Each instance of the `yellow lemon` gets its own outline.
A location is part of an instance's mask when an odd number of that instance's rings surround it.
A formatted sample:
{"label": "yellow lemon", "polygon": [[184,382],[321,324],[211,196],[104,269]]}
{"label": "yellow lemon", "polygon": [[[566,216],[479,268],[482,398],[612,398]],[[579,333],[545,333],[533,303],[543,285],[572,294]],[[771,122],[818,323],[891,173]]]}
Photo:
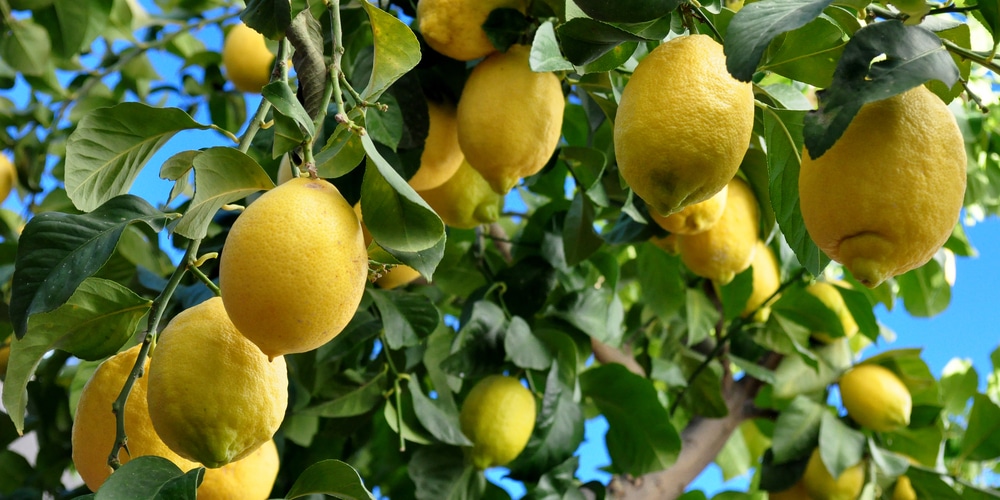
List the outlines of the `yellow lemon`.
{"label": "yellow lemon", "polygon": [[500,375],[493,375],[482,379],[472,388],[462,405],[460,413],[460,426],[463,433],[473,444],[471,455],[474,465],[480,469],[507,464],[519,455],[526,445],[533,431],[536,417],[536,405],[534,396],[517,379]]}
{"label": "yellow lemon", "polygon": [[514,45],[505,53],[496,53],[479,63],[472,71],[464,86],[458,107],[458,128],[459,142],[466,159],[489,183],[496,192],[505,194],[522,178],[537,173],[545,166],[557,147],[561,133],[565,102],[559,79],[552,73],[537,73],[532,71],[529,64],[530,46]]}
{"label": "yellow lemon", "polygon": [[899,378],[887,368],[874,364],[859,364],[846,372],[841,378],[839,383],[842,402],[850,417],[863,427],[880,432],[890,432],[908,426],[912,409],[912,398],[907,388]]}
{"label": "yellow lemon", "polygon": [[706,231],[698,234],[679,236],[678,246],[682,261],[696,275],[711,279],[721,286],[729,283],[735,275],[745,270],[751,265],[758,239],[759,212],[756,199],[750,187],[742,180],[735,178],[729,183],[725,210],[719,221]]}
{"label": "yellow lemon", "polygon": [[396,265],[375,281],[376,286],[385,289],[395,289],[406,285],[412,282],[421,276],[419,272],[410,266],[402,265]]}
{"label": "yellow lemon", "polygon": [[354,211],[332,184],[320,179],[296,178],[268,191],[248,206],[233,224],[224,246],[220,264],[220,286],[226,310],[238,330],[257,345],[269,357],[312,350],[326,343],[340,333],[353,316],[362,298],[368,275],[368,258],[360,223]]}
{"label": "yellow lemon", "polygon": [[769,312],[765,312],[765,302],[779,290],[781,284],[778,264],[773,252],[763,241],[758,240],[751,264],[753,271],[752,292],[741,315],[746,316],[759,309],[762,314],[761,319],[765,321]]}
{"label": "yellow lemon", "polygon": [[17,174],[16,169],[12,161],[8,158],[6,154],[0,153],[0,202],[7,199],[14,188],[17,184]]}
{"label": "yellow lemon", "polygon": [[[859,328],[854,318],[843,299],[841,293],[837,290],[837,286],[847,284],[839,281],[837,285],[826,282],[815,282],[807,287],[806,291],[820,300],[823,304],[837,315],[844,331],[844,337],[849,339],[859,332]],[[813,332],[811,337],[825,344],[832,343],[835,339],[825,332]]]}
{"label": "yellow lemon", "polygon": [[273,440],[269,440],[243,459],[228,464],[220,468],[206,470],[203,480],[197,491],[197,500],[267,500],[274,485],[280,465],[277,448]]}
{"label": "yellow lemon", "polygon": [[[72,460],[81,477],[89,489],[96,491],[112,473],[112,468],[106,464],[116,438],[116,416],[111,412],[112,404],[118,397],[137,359],[140,346],[136,345],[103,361],[85,385],[81,392],[72,429]],[[134,384],[125,405],[124,421],[128,447],[128,452],[121,450],[117,458],[123,464],[138,456],[158,456],[168,459],[184,471],[196,468],[198,464],[182,458],[169,448],[154,430],[147,403],[147,393],[148,377],[142,375]],[[149,362],[148,357],[145,366],[148,372]]]}
{"label": "yellow lemon", "polygon": [[908,476],[899,476],[893,489],[892,500],[917,500],[917,496]]}
{"label": "yellow lemon", "polygon": [[417,18],[420,31],[429,46],[440,53],[457,60],[468,61],[486,56],[496,51],[482,27],[493,10],[500,8],[510,8],[525,12],[526,4],[525,0],[420,0],[417,5]]}
{"label": "yellow lemon", "polygon": [[802,481],[809,495],[816,500],[856,500],[864,485],[865,473],[862,463],[857,464],[845,470],[838,478],[834,478],[822,461],[818,449],[814,449],[805,470]]}
{"label": "yellow lemon", "polygon": [[864,105],[839,140],[819,158],[813,158],[806,151],[803,155],[799,183],[801,209],[805,225],[812,239],[830,258],[843,264],[864,286],[875,287],[885,280],[925,264],[947,240],[956,224],[962,207],[966,184],[966,155],[963,138],[953,115],[942,101],[922,85],[904,93]]}
{"label": "yellow lemon", "polygon": [[153,427],[169,447],[184,458],[199,462],[210,468],[217,468],[245,457],[271,439],[283,420],[287,404],[287,372],[284,358],[278,357],[271,360],[239,332],[229,319],[220,298],[214,297],[176,315],[161,333],[150,366],[147,398]]}
{"label": "yellow lemon", "polygon": [[779,492],[772,492],[768,493],[768,500],[812,500],[808,492],[805,487],[804,483],[801,480],[790,488]]}
{"label": "yellow lemon", "polygon": [[750,83],[736,81],[727,70],[722,45],[705,35],[680,36],[660,45],[639,62],[622,93],[614,125],[614,146],[619,170],[626,183],[656,212],[667,215],[712,197],[734,177],[749,145],[753,124],[754,100]]}
{"label": "yellow lemon", "polygon": [[259,93],[262,87],[269,83],[275,58],[268,48],[263,35],[242,23],[238,23],[231,28],[225,38],[223,46],[222,60],[227,78],[232,82],[235,88],[243,92]]}
{"label": "yellow lemon", "polygon": [[447,181],[439,187],[419,193],[423,198],[440,217],[445,224],[457,228],[470,229],[482,224],[494,222],[498,220],[503,203],[503,196],[494,191],[482,176],[466,162],[463,162],[458,171]]}
{"label": "yellow lemon", "polygon": [[689,205],[679,211],[666,216],[660,215],[654,211],[649,213],[653,220],[662,228],[672,233],[679,234],[696,234],[706,231],[720,219],[724,211],[729,188],[725,185],[720,191],[710,198],[701,202]]}
{"label": "yellow lemon", "polygon": [[417,171],[408,181],[413,189],[419,191],[431,189],[439,186],[449,179],[458,169],[462,162],[464,157],[458,142],[457,121],[457,111],[452,105],[428,101],[429,125],[428,133],[421,157],[420,166]]}

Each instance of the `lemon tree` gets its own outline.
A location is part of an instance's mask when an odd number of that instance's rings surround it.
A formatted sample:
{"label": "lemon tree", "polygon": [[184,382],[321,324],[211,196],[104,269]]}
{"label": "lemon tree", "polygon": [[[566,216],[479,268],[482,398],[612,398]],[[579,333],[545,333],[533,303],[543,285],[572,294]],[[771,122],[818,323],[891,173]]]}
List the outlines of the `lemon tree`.
{"label": "lemon tree", "polygon": [[[671,0],[172,1],[0,0],[0,291],[0,377],[2,388],[0,498],[299,498],[311,495],[373,499],[708,498],[696,479],[712,466],[743,483],[716,499],[974,499],[998,497],[998,367],[958,359],[933,367],[907,331],[892,332],[878,320],[885,309],[928,319],[949,309],[958,261],[995,252],[970,240],[966,227],[1000,215],[1000,162],[996,46],[1000,14],[987,3],[797,0],[714,2]],[[595,444],[608,456],[599,474],[584,459]],[[949,340],[976,336],[940,325]],[[594,421],[608,424],[604,435],[587,433]]]}

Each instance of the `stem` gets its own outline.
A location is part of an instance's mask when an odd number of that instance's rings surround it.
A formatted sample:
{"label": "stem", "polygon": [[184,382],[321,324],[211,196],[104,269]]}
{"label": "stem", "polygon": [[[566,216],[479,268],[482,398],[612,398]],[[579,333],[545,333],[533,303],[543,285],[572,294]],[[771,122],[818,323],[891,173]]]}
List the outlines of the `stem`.
{"label": "stem", "polygon": [[248,151],[257,132],[261,129],[267,114],[270,110],[271,106],[270,102],[265,99],[261,99],[260,103],[243,136],[242,136],[237,149],[245,154]]}
{"label": "stem", "polygon": [[1000,72],[1000,66],[995,63],[992,58],[992,53],[989,55],[985,55],[962,47],[946,39],[941,39],[946,49],[953,53],[987,68],[995,72]]}
{"label": "stem", "polygon": [[179,284],[184,273],[197,254],[201,241],[196,239],[190,241],[181,265],[175,269],[168,282],[157,298],[153,302],[149,316],[147,329],[134,366],[128,376],[119,395],[112,405],[112,412],[116,418],[116,436],[114,445],[108,458],[108,465],[117,470],[121,465],[118,456],[123,447],[128,452],[124,418],[126,405],[128,397],[134,384],[143,374],[147,357],[156,339],[158,328],[166,306]]}
{"label": "stem", "polygon": [[221,296],[221,291],[219,287],[193,263],[189,263],[188,268],[195,276],[213,292],[216,297]]}

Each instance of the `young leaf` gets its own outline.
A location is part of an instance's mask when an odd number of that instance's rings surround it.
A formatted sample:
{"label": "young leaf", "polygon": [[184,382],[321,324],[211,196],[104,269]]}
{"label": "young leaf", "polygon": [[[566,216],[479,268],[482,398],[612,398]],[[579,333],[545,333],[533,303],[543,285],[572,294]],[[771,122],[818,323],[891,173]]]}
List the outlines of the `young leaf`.
{"label": "young leaf", "polygon": [[124,195],[112,199],[89,214],[75,215],[53,212],[39,214],[26,224],[19,242],[10,308],[11,320],[18,338],[23,337],[27,331],[29,315],[50,311],[66,302],[83,280],[97,272],[111,256],[120,237],[127,225],[143,222],[156,231],[162,230],[169,217],[156,210],[142,199],[131,195]]}
{"label": "young leaf", "polygon": [[420,60],[420,47],[416,37],[409,27],[394,16],[367,2],[361,2],[362,6],[369,16],[375,46],[374,61],[371,76],[366,88],[361,94],[366,101],[376,101],[389,86],[403,75],[413,69]]}
{"label": "young leaf", "polygon": [[675,0],[574,0],[575,4],[591,18],[606,22],[617,23],[639,23],[656,19],[664,16],[676,9],[682,2]]}
{"label": "young leaf", "polygon": [[289,500],[314,494],[331,496],[344,500],[357,500],[364,499],[375,500],[374,496],[368,490],[358,472],[348,464],[338,460],[329,459],[314,463],[301,473],[292,486],[285,498]]}
{"label": "young leaf", "polygon": [[773,39],[781,34],[804,26],[822,13],[833,0],[762,0],[747,4],[734,16],[729,25],[724,46],[727,68],[733,77],[741,81],[749,82],[756,71],[764,52]]}
{"label": "young leaf", "polygon": [[86,212],[92,211],[114,197],[128,193],[136,177],[149,159],[176,133],[185,130],[210,128],[196,122],[185,112],[176,108],[157,108],[134,102],[125,102],[112,107],[97,109],[84,117],[69,138],[66,147],[66,192],[77,208]]}
{"label": "young leaf", "polygon": [[256,192],[273,188],[274,184],[264,170],[250,157],[236,149],[227,147],[212,147],[194,157],[193,164],[195,172],[195,195],[184,214],[175,227],[176,233],[192,239],[204,238],[212,220],[223,205],[234,202]]}

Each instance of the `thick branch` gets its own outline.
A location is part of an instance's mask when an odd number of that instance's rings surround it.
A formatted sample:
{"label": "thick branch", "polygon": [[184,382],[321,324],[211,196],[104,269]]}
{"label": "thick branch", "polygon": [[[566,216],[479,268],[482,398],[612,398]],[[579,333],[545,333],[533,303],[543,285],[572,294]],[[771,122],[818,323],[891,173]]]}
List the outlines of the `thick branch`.
{"label": "thick branch", "polygon": [[603,364],[612,363],[618,363],[623,365],[630,371],[642,377],[646,377],[646,373],[643,367],[635,360],[629,347],[625,346],[621,350],[608,345],[601,342],[595,338],[591,337],[592,349],[596,360]]}

